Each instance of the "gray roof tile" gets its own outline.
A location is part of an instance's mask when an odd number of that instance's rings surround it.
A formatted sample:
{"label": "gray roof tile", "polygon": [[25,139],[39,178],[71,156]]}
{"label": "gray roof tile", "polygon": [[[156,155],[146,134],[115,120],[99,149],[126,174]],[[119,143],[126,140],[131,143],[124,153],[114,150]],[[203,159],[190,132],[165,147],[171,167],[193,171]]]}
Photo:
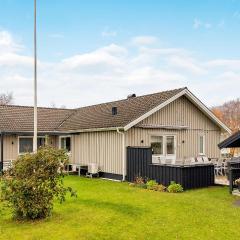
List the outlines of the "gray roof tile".
{"label": "gray roof tile", "polygon": [[[38,109],[38,131],[59,131],[78,130],[98,128],[123,127],[136,119],[160,104],[166,101],[183,90],[183,88],[166,91],[127,99],[90,106],[74,109],[39,108]],[[5,131],[33,131],[33,107],[15,106],[0,106],[0,130]],[[112,107],[117,107],[117,115],[112,115]]]}

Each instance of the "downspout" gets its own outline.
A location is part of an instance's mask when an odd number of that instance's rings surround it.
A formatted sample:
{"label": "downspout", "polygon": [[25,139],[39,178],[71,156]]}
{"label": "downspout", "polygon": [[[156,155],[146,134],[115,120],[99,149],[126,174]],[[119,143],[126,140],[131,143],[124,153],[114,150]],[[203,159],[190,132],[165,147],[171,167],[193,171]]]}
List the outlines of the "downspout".
{"label": "downspout", "polygon": [[118,127],[117,129],[117,133],[122,135],[122,181],[125,181],[126,170],[125,167],[125,136],[124,132],[121,132]]}
{"label": "downspout", "polygon": [[1,157],[0,168],[0,174],[3,170],[3,137],[4,133],[2,132],[0,132],[1,136],[0,140],[1,142],[1,148],[0,146],[1,150],[0,157]]}

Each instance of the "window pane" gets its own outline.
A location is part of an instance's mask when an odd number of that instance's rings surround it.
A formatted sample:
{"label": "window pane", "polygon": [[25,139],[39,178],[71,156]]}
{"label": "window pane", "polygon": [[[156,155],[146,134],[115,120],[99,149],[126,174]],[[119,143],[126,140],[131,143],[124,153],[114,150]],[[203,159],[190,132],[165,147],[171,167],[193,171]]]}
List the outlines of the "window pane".
{"label": "window pane", "polygon": [[71,140],[70,142],[70,137],[67,137],[66,140],[66,149],[67,151],[71,151],[71,142],[70,144]]}
{"label": "window pane", "polygon": [[67,151],[71,151],[71,138],[69,137],[65,137],[61,138],[61,148],[67,150]]}
{"label": "window pane", "polygon": [[40,146],[45,146],[45,138],[41,138],[43,137],[37,139],[37,148],[42,147]]}
{"label": "window pane", "polygon": [[19,138],[19,153],[33,152],[33,138]]}
{"label": "window pane", "polygon": [[174,154],[174,136],[168,136],[167,139],[167,154]]}
{"label": "window pane", "polygon": [[161,136],[152,136],[151,138],[151,142],[152,154],[161,154],[159,155],[163,154],[163,137]]}
{"label": "window pane", "polygon": [[200,146],[200,153],[203,154],[204,152],[204,143],[203,136],[200,136],[200,142],[199,140]]}

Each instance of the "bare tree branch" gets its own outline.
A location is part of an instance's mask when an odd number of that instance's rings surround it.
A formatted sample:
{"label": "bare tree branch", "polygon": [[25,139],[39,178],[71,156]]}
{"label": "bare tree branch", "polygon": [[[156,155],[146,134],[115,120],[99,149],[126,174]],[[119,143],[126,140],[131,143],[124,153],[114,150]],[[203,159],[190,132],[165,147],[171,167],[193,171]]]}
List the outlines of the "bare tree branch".
{"label": "bare tree branch", "polygon": [[11,93],[3,93],[1,94],[0,95],[0,105],[9,105],[13,103],[13,94]]}

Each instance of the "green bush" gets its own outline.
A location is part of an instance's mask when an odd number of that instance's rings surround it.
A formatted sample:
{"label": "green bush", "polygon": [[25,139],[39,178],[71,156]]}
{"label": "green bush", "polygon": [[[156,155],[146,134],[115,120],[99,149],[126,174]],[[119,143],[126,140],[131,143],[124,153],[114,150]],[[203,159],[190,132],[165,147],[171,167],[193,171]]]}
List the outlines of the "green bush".
{"label": "green bush", "polygon": [[69,161],[67,153],[63,150],[56,149],[49,146],[38,149],[37,153],[31,154],[30,153],[22,155],[15,161],[12,168],[5,172],[1,180],[1,199],[5,201],[10,206],[13,211],[13,215],[18,218],[24,218],[31,219],[44,218],[50,215],[53,207],[53,201],[55,197],[62,203],[65,199],[66,193],[70,192],[72,196],[76,196],[76,193],[69,187],[64,187],[63,180],[64,176],[63,172],[65,164]]}
{"label": "green bush", "polygon": [[160,184],[159,184],[154,180],[149,180],[149,182],[148,180],[146,184],[147,188],[147,189],[157,191],[162,192],[166,191],[166,187],[164,185]]}
{"label": "green bush", "polygon": [[173,181],[172,181],[170,185],[169,185],[167,189],[169,191],[167,192],[174,193],[178,193],[183,192],[183,187],[179,184],[178,184]]}
{"label": "green bush", "polygon": [[147,189],[152,190],[157,190],[158,182],[157,184],[156,180],[149,180],[148,182],[147,180],[146,186],[147,184]]}

